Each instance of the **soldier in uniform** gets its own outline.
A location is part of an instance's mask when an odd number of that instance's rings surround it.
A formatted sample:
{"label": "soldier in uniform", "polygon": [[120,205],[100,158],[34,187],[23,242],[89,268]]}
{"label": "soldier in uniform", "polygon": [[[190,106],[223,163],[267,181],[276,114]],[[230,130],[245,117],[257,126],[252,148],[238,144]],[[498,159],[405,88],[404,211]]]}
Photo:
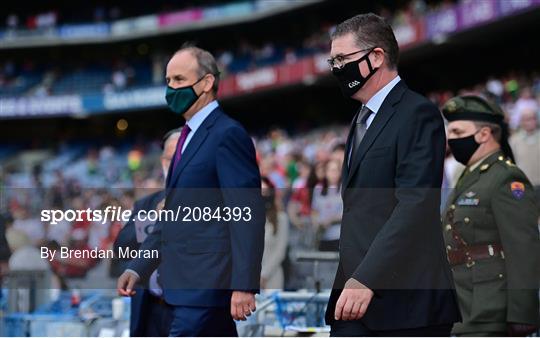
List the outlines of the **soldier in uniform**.
{"label": "soldier in uniform", "polygon": [[444,238],[454,278],[463,321],[454,325],[452,333],[459,336],[486,336],[527,335],[537,330],[539,322],[539,300],[538,291],[540,271],[540,241],[538,227],[538,213],[533,188],[526,176],[513,162],[513,155],[508,142],[508,128],[504,119],[504,114],[500,108],[478,96],[467,95],[451,98],[443,107],[443,113],[448,122],[448,144],[455,158],[466,167],[449,199],[443,215]]}

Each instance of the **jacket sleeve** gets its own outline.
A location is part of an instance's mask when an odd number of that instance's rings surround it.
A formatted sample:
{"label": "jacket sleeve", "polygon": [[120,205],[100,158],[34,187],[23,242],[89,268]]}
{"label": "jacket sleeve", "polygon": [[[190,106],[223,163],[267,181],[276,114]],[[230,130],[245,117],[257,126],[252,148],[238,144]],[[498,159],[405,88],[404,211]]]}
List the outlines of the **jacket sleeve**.
{"label": "jacket sleeve", "polygon": [[141,202],[137,201],[134,204],[132,212],[132,217],[127,221],[118,234],[114,242],[113,246],[113,250],[117,253],[119,247],[129,247],[133,249],[137,249],[139,245],[136,238],[136,233],[135,224],[133,216],[137,213],[140,208],[139,203]]}
{"label": "jacket sleeve", "polygon": [[424,253],[420,241],[441,241],[441,251],[443,247],[441,228],[439,222],[440,195],[445,147],[445,132],[441,114],[434,104],[426,102],[417,106],[399,132],[396,159],[394,186],[394,194],[397,202],[390,216],[376,236],[362,261],[351,276],[372,290],[381,289],[399,289],[403,287],[401,280],[408,272],[407,268],[411,263],[424,255],[438,254],[443,258],[442,253]]}
{"label": "jacket sleeve", "polygon": [[505,175],[498,180],[491,202],[496,223],[500,236],[505,258],[507,286],[508,290],[507,307],[507,322],[525,324],[538,325],[539,306],[538,293],[540,274],[540,242],[538,228],[538,210],[535,199],[534,191],[528,180],[520,170],[514,167],[504,171]]}
{"label": "jacket sleeve", "polygon": [[[133,259],[128,263],[127,268],[136,272],[142,281],[147,281],[151,275],[158,267],[160,263],[160,258],[147,258],[139,257]],[[161,254],[161,237],[162,221],[157,221],[154,226],[153,230],[139,246],[139,250],[157,250]],[[135,225],[133,220],[136,216],[137,209],[135,209],[133,214],[132,214],[130,222],[132,222],[131,227],[134,237],[136,233]],[[126,228],[129,224],[128,222],[124,228]],[[136,237],[135,238],[136,243]]]}
{"label": "jacket sleeve", "polygon": [[217,171],[225,207],[242,209],[242,218],[238,221],[230,220],[229,228],[232,257],[232,273],[231,288],[235,290],[247,290],[257,292],[260,287],[261,264],[264,245],[265,212],[261,194],[261,179],[256,160],[254,145],[247,133],[242,127],[235,125],[227,130],[220,144],[216,155]]}

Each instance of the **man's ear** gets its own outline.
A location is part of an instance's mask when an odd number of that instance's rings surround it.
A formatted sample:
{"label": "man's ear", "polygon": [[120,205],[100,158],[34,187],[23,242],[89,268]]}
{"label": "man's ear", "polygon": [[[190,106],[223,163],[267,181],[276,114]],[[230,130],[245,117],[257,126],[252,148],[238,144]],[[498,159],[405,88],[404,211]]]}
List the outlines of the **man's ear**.
{"label": "man's ear", "polygon": [[215,78],[216,77],[212,74],[207,74],[207,76],[205,76],[204,83],[203,91],[207,93],[212,91],[212,88],[214,84]]}
{"label": "man's ear", "polygon": [[372,65],[374,68],[378,68],[381,67],[384,62],[385,57],[385,53],[383,49],[379,47],[377,47],[373,49],[370,56],[373,55],[373,57],[371,61]]}
{"label": "man's ear", "polygon": [[483,143],[488,141],[490,137],[493,137],[491,128],[484,126],[486,127],[482,127],[479,133],[480,139],[481,142]]}

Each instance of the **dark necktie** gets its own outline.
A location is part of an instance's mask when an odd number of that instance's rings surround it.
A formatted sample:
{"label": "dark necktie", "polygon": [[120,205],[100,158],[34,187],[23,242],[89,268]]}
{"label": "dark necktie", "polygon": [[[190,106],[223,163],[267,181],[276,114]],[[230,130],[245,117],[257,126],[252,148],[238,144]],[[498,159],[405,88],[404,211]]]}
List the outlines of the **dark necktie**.
{"label": "dark necktie", "polygon": [[181,133],[177,145],[175,156],[174,158],[172,171],[174,172],[175,169],[177,165],[180,161],[182,153],[182,149],[185,142],[190,131],[191,131],[190,127],[186,124],[182,127]]}
{"label": "dark necktie", "polygon": [[357,117],[355,125],[354,137],[354,141],[349,163],[354,157],[365,134],[367,130],[367,121],[372,112],[365,104],[361,109]]}

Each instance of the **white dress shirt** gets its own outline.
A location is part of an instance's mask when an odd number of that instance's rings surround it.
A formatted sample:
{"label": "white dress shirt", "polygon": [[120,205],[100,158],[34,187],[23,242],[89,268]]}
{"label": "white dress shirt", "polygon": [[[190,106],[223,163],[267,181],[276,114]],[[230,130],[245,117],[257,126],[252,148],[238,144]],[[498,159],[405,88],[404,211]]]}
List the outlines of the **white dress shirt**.
{"label": "white dress shirt", "polygon": [[[366,104],[365,104],[370,110],[372,112],[366,121],[366,130],[368,129],[375,117],[378,111],[382,105],[384,101],[390,92],[401,79],[399,75],[398,75],[388,83],[370,98]],[[351,146],[349,151],[347,163],[350,165],[350,161],[352,157],[353,146]]]}
{"label": "white dress shirt", "polygon": [[369,99],[366,105],[372,112],[366,121],[366,129],[368,129],[387,96],[397,83],[401,80],[399,75],[398,75],[382,88],[374,95]]}
{"label": "white dress shirt", "polygon": [[192,116],[190,120],[185,123],[190,127],[190,132],[187,136],[182,148],[182,153],[184,152],[188,144],[197,130],[214,109],[216,109],[219,105],[217,101],[213,100]]}

